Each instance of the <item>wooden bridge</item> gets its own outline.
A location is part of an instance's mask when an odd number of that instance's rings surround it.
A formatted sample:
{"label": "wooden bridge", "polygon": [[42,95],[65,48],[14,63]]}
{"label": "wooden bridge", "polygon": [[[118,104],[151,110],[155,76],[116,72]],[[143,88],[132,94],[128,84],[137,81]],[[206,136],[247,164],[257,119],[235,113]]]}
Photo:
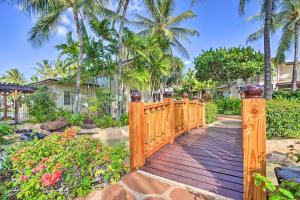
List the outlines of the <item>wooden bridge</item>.
{"label": "wooden bridge", "polygon": [[257,200],[266,199],[266,194],[258,187],[254,185],[253,173],[260,173],[265,175],[265,143],[266,139],[265,132],[265,102],[263,98],[257,98],[261,93],[261,89],[253,86],[248,86],[246,94],[246,98],[243,99],[242,120],[236,119],[223,119],[221,124],[217,124],[213,126],[205,126],[205,103],[198,101],[196,97],[191,101],[184,95],[182,100],[173,100],[170,93],[165,93],[163,102],[147,104],[140,101],[140,97],[137,93],[132,96],[132,101],[129,105],[130,152],[131,171],[138,169],[168,179],[234,199]]}

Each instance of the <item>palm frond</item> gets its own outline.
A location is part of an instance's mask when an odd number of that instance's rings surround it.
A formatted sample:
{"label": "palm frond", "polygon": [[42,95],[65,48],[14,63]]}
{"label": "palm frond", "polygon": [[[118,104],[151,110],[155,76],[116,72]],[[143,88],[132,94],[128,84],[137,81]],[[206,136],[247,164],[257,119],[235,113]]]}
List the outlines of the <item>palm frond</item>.
{"label": "palm frond", "polygon": [[184,21],[188,19],[191,19],[196,17],[196,16],[193,11],[189,10],[190,11],[187,11],[176,16],[172,16],[168,17],[168,20],[167,25],[173,26],[178,25]]}
{"label": "palm frond", "polygon": [[57,26],[59,23],[60,18],[62,13],[62,10],[56,10],[40,17],[34,26],[30,29],[29,34],[30,35],[28,40],[31,42],[34,47],[41,47],[43,43],[44,42],[50,39],[50,38],[57,30]]}
{"label": "palm frond", "polygon": [[175,38],[172,42],[173,49],[179,53],[179,54],[188,59],[189,59],[189,54],[185,47],[176,39]]}

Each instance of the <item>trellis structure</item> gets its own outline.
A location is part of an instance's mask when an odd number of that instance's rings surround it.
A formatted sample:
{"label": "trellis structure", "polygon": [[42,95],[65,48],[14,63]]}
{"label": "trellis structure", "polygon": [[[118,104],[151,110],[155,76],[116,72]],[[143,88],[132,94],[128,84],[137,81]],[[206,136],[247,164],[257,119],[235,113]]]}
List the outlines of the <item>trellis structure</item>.
{"label": "trellis structure", "polygon": [[19,104],[19,98],[22,93],[32,93],[36,90],[33,87],[29,86],[16,84],[8,83],[1,83],[0,81],[0,95],[3,96],[3,108],[4,114],[3,119],[9,118],[8,117],[7,112],[8,114],[8,108],[7,99],[9,95],[12,95],[14,99],[14,103],[15,113],[14,112],[15,121],[18,122],[19,120],[19,107],[18,102]]}

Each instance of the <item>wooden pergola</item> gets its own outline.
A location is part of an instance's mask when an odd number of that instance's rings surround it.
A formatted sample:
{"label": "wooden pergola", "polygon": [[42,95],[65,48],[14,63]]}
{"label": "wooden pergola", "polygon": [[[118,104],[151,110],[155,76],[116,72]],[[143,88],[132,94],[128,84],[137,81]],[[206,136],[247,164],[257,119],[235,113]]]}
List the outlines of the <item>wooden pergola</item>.
{"label": "wooden pergola", "polygon": [[18,122],[19,120],[19,105],[18,107],[19,100],[18,102],[20,94],[25,93],[32,93],[36,90],[33,87],[29,86],[16,84],[6,83],[1,83],[0,81],[0,95],[3,96],[4,113],[3,118],[4,119],[8,118],[7,112],[8,114],[8,108],[7,99],[9,95],[12,95],[14,99],[15,113],[14,112],[15,117],[15,121]]}

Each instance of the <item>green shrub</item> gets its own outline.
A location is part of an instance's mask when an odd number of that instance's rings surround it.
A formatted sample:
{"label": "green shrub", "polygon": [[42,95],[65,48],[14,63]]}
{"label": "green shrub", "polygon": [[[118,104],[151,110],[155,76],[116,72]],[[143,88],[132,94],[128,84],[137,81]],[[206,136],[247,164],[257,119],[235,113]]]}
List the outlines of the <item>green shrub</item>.
{"label": "green shrub", "polygon": [[208,124],[213,122],[217,120],[218,108],[216,104],[212,102],[208,102],[204,105],[206,105],[206,123]]}
{"label": "green shrub", "polygon": [[13,127],[10,125],[6,123],[0,123],[0,144],[2,144],[6,142],[6,139],[5,141],[4,136],[7,136],[12,134],[13,132]]}
{"label": "green shrub", "polygon": [[31,121],[36,122],[42,122],[54,120],[56,118],[55,107],[55,101],[54,103],[55,95],[50,91],[49,91],[47,87],[39,87],[35,92],[35,93],[27,95],[24,100],[25,102],[28,106],[28,112],[32,119]]}
{"label": "green shrub", "polygon": [[241,113],[241,99],[233,98],[221,98],[223,99],[219,99],[215,101],[213,101],[217,104],[218,108],[218,112],[219,114],[232,115],[240,115]]}
{"label": "green shrub", "polygon": [[69,113],[71,114],[68,114],[65,116],[67,120],[70,124],[74,126],[78,126],[82,125],[84,118],[85,120],[85,115],[80,113],[75,114]]}
{"label": "green shrub", "polygon": [[272,182],[265,177],[260,174],[254,174],[255,178],[255,185],[258,186],[262,186],[263,191],[268,191],[269,193],[269,199],[272,200],[293,200],[300,199],[300,183],[287,181],[283,181],[280,185],[276,187]]}
{"label": "green shrub", "polygon": [[281,100],[273,100],[267,101],[266,115],[267,125],[267,137],[270,138],[299,138],[300,136],[300,125],[299,121],[300,117],[300,102],[291,100],[287,100],[283,99]]}
{"label": "green shrub", "polygon": [[103,115],[103,116],[95,118],[96,119],[93,119],[95,122],[97,126],[97,127],[101,128],[105,128],[114,127],[118,126],[118,124],[117,120],[112,117],[113,116],[107,115]]}
{"label": "green shrub", "polygon": [[300,90],[298,90],[294,92],[293,92],[289,89],[280,89],[282,90],[274,91],[272,95],[273,99],[289,99],[300,100]]}
{"label": "green shrub", "polygon": [[128,116],[129,118],[128,113],[124,113],[124,115],[123,113],[120,119],[120,123],[121,127],[126,126],[129,124],[129,120]]}
{"label": "green shrub", "polygon": [[124,174],[128,171],[128,167],[124,164],[125,158],[129,155],[124,144],[115,146],[104,146],[99,140],[90,138],[89,136],[80,136],[76,137],[76,129],[67,129],[64,134],[54,134],[45,138],[44,140],[35,140],[31,142],[26,142],[12,148],[8,151],[11,164],[10,170],[11,174],[10,178],[3,183],[1,189],[6,191],[6,195],[10,196],[15,192],[18,199],[38,199],[42,200],[55,199],[73,199],[79,196],[84,196],[88,194],[96,187],[101,188],[107,184],[119,181]]}

